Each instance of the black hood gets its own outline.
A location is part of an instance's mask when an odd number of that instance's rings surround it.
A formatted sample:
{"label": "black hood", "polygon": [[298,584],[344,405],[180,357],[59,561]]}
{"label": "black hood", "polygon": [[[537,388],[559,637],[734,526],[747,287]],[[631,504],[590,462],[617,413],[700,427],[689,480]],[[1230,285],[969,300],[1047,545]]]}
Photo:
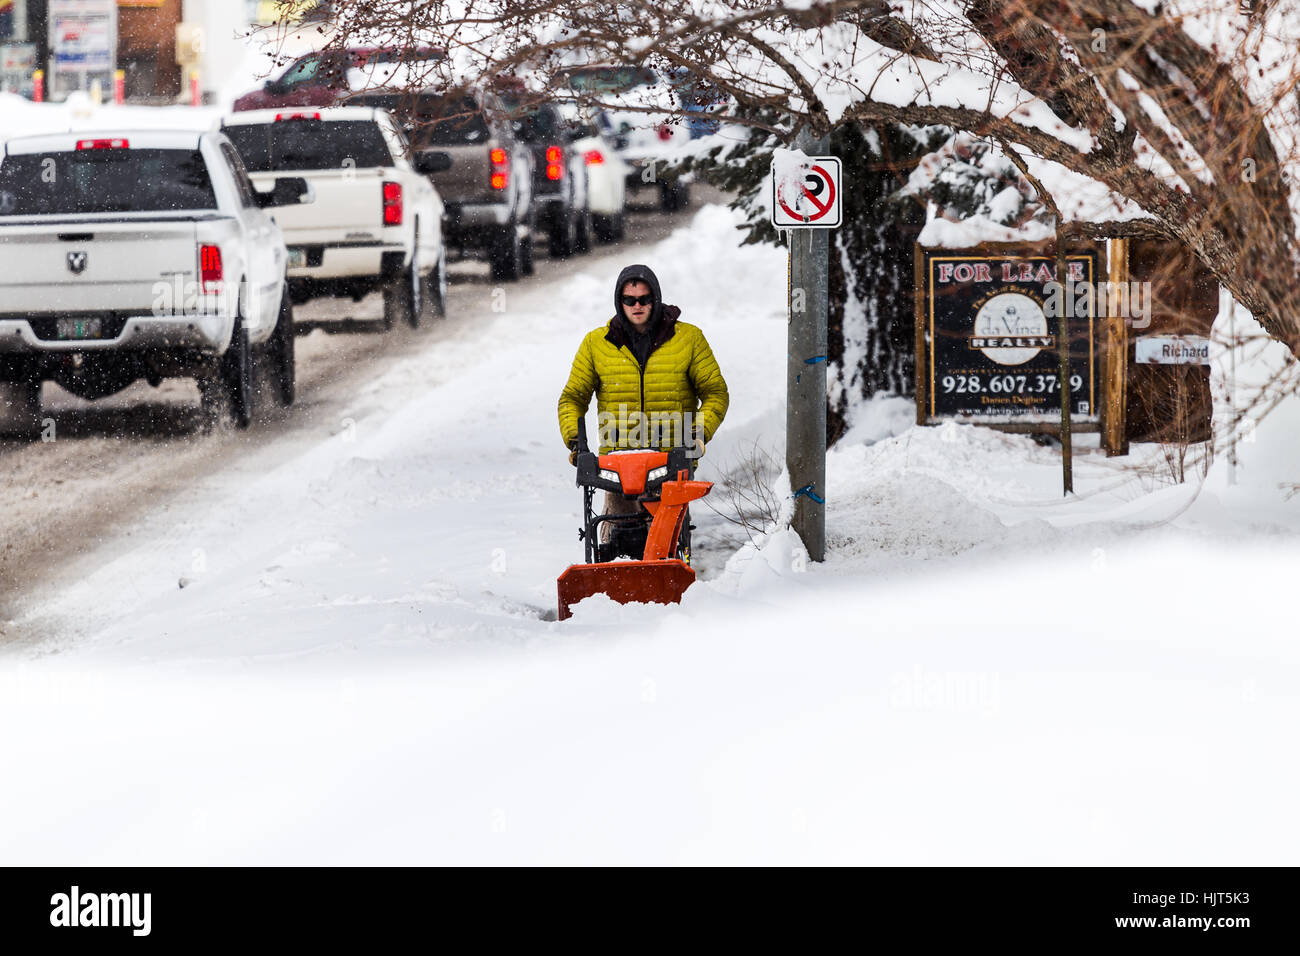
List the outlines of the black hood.
{"label": "black hood", "polygon": [[648,266],[641,264],[634,264],[626,267],[621,271],[616,282],[614,294],[615,316],[622,321],[627,321],[621,303],[622,290],[629,281],[641,281],[649,286],[653,299],[653,306],[649,326],[652,330],[658,326],[663,310],[661,289],[656,275]]}
{"label": "black hood", "polygon": [[[654,302],[648,327],[651,337],[649,344],[651,352],[673,336],[681,311],[676,305],[664,305],[657,275],[648,267],[642,264],[635,264],[622,269],[615,284],[615,314],[610,323],[606,338],[618,347],[631,346],[635,338],[620,301],[624,285],[630,281],[639,280],[649,285]],[[644,365],[645,357],[638,356]]]}

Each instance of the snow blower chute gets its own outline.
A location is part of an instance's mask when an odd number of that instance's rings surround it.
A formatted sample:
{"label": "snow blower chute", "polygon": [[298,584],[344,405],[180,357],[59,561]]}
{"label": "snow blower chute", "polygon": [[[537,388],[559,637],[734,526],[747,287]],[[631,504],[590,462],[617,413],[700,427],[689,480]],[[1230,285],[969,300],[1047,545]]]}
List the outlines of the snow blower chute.
{"label": "snow blower chute", "polygon": [[[579,421],[576,485],[583,489],[584,525],[578,536],[584,541],[586,563],[569,566],[558,578],[558,620],[570,618],[572,606],[585,598],[602,592],[618,603],[678,603],[686,589],[696,580],[690,564],[689,502],[707,495],[713,483],[690,480],[690,460],[684,447],[665,452],[650,450],[619,451],[599,456],[589,450],[584,421]],[[645,510],[632,514],[593,514],[593,498],[597,490],[620,493],[639,502]]]}

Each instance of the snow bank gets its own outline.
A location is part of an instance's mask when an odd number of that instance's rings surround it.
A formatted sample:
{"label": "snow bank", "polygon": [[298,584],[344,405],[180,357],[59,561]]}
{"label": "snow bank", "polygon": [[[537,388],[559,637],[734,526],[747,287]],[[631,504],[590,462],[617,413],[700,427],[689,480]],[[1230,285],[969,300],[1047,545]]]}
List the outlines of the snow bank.
{"label": "snow bank", "polygon": [[[64,621],[63,637],[0,658],[1,856],[15,865],[474,863],[1280,864],[1300,853],[1293,803],[1300,769],[1278,756],[1282,736],[1300,717],[1291,594],[1300,508],[1277,483],[1300,470],[1288,431],[1300,424],[1294,403],[1267,419],[1238,466],[1238,485],[1220,484],[1221,459],[1204,487],[1172,484],[1155,449],[1138,446],[1128,462],[1104,458],[1090,435],[1078,438],[1075,496],[1061,498],[1058,450],[971,425],[915,428],[904,400],[873,401],[828,459],[828,561],[811,565],[788,529],[728,543],[726,522],[701,510],[699,535],[727,558],[671,608],[584,601],[571,622],[548,621],[557,573],[581,554],[574,536],[579,502],[556,431],[554,403],[579,337],[609,314],[611,283],[625,259],[607,256],[548,283],[508,290],[508,312],[465,315],[357,397],[356,413],[302,457],[269,469],[251,448],[248,464],[98,550],[85,580],[52,593],[33,617]],[[658,271],[667,296],[706,331],[732,388],[732,411],[704,463],[714,474],[755,439],[779,451],[785,359],[784,250],[736,246],[736,214],[709,207],[664,242],[634,254]]]}

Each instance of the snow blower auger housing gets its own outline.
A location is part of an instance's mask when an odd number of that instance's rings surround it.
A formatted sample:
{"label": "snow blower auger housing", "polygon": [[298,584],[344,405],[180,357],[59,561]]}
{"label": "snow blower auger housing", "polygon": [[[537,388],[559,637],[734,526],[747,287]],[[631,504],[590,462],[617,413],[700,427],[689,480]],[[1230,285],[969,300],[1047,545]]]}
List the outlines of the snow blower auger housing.
{"label": "snow blower auger housing", "polygon": [[[579,421],[577,485],[583,489],[584,525],[578,536],[584,541],[586,563],[569,566],[557,579],[559,621],[571,617],[571,607],[585,598],[602,592],[618,603],[677,603],[696,577],[689,563],[690,547],[689,502],[706,496],[713,483],[693,480],[687,450],[679,447],[668,452],[649,450],[618,451],[599,456],[588,449],[584,422]],[[632,514],[594,514],[592,501],[597,491],[620,493],[639,502],[645,510]],[[609,524],[608,542],[601,539],[605,524]]]}

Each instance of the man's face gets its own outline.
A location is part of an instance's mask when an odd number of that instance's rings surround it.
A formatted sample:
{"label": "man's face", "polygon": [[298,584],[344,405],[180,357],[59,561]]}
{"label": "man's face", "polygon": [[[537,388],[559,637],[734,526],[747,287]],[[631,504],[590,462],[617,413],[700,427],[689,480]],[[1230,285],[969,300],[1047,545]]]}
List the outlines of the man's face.
{"label": "man's face", "polygon": [[[638,280],[633,280],[625,284],[621,293],[621,301],[624,314],[638,332],[644,329],[652,314],[651,289],[646,283]],[[631,305],[627,304],[626,300],[629,296],[642,300],[645,304],[639,301]]]}

